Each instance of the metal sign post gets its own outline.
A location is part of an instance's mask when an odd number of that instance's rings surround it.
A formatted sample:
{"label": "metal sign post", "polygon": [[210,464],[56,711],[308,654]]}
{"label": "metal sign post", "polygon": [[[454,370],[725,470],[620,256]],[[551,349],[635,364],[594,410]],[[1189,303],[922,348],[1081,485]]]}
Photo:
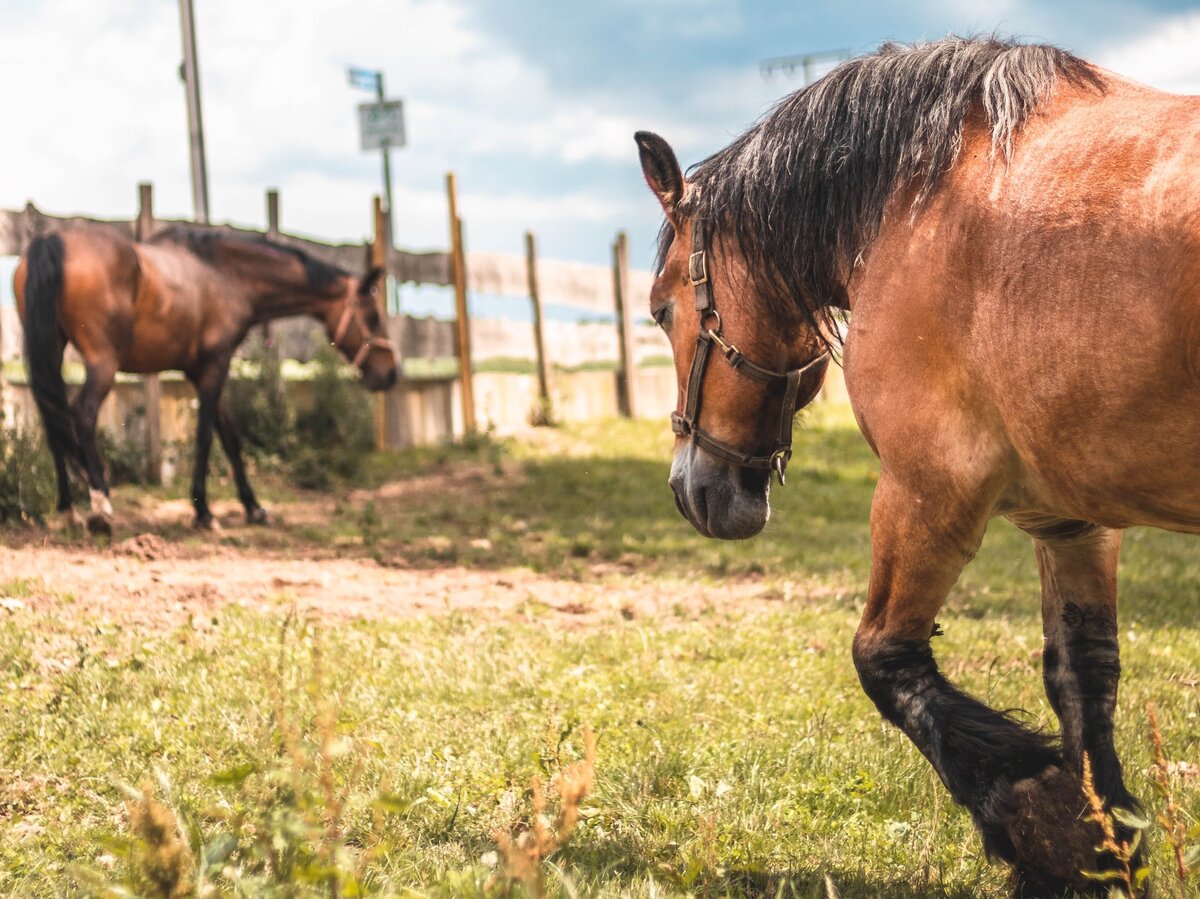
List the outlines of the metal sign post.
{"label": "metal sign post", "polygon": [[[361,104],[359,108],[360,146],[365,151],[377,149],[381,151],[384,188],[384,217],[386,228],[386,246],[390,248],[393,244],[393,200],[390,161],[390,150],[392,146],[403,147],[406,143],[402,101],[387,101],[385,97],[383,73],[379,71],[350,68],[348,72],[349,83],[353,86],[374,91],[376,95],[376,103]],[[389,281],[389,306],[398,313],[398,299],[392,296],[393,287]]]}

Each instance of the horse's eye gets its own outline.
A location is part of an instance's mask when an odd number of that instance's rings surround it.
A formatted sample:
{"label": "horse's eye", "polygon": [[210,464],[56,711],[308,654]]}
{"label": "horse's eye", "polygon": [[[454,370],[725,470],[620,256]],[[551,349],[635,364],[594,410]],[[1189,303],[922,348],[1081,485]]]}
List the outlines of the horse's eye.
{"label": "horse's eye", "polygon": [[671,317],[671,307],[668,303],[650,312],[656,325],[665,331],[669,328]]}

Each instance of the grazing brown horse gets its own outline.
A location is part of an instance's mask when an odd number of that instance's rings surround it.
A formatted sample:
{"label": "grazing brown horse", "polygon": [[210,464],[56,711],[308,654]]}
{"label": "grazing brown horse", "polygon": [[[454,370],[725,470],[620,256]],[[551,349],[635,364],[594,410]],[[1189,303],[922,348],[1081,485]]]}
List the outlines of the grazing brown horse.
{"label": "grazing brown horse", "polygon": [[[1133,806],[1112,737],[1119,671],[1115,573],[1123,528],[1138,525],[1200,533],[1200,99],[1156,93],[1051,47],[954,39],[918,46],[887,45],[785,98],[750,130],[684,176],[669,145],[655,134],[636,134],[645,177],[667,214],[650,311],[672,340],[680,393],[670,485],[682,514],[704,535],[729,539],[753,537],[768,520],[770,470],[782,471],[790,451],[783,438],[795,407],[812,395],[846,312],[843,371],[857,423],[882,464],[871,512],[872,562],[865,612],[853,644],[853,659],[867,695],[930,761],[954,799],[972,812],[988,853],[1013,863],[1018,896],[1056,895],[1070,888],[1106,891],[1080,874],[1112,861],[1097,857],[1098,830],[1085,821],[1079,774],[1089,756],[1098,790],[1110,806]],[[1031,536],[1042,581],[1044,686],[1062,729],[1056,740],[954,688],[940,672],[929,646],[938,612],[994,516],[1005,516]]]}
{"label": "grazing brown horse", "polygon": [[[333,344],[361,370],[364,385],[371,390],[387,389],[397,381],[397,350],[384,334],[376,297],[380,268],[358,278],[296,249],[269,241],[177,227],[166,230],[144,243],[134,243],[103,227],[66,230],[35,238],[15,271],[14,288],[25,331],[25,355],[32,388],[58,472],[59,512],[73,518],[67,462],[81,465],[92,492],[88,530],[111,532],[112,507],[95,436],[97,413],[118,371],[144,373],[181,369],[197,390],[199,410],[192,492],[196,527],[215,527],[206,497],[207,466],[214,425],[230,462],[248,523],[268,521],[246,478],[237,431],[219,403],[233,354],[253,324],[302,313],[322,320]],[[77,347],[86,367],[86,380],[73,402],[69,404],[60,366],[67,341]]]}

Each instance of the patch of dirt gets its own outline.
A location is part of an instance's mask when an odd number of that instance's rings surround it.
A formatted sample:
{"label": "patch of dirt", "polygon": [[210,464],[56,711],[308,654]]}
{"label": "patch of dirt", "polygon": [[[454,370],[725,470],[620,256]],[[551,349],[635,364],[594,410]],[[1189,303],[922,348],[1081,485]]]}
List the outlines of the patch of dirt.
{"label": "patch of dirt", "polygon": [[758,582],[737,581],[708,586],[644,577],[599,565],[594,579],[580,580],[555,577],[520,568],[502,570],[456,566],[411,568],[361,557],[296,558],[283,553],[234,547],[216,541],[182,546],[153,534],[141,534],[108,548],[31,545],[0,548],[0,570],[8,580],[25,583],[28,594],[0,606],[0,615],[31,616],[56,624],[114,625],[141,631],[168,631],[189,621],[210,619],[228,605],[271,613],[291,609],[326,620],[393,619],[464,614],[480,620],[524,619],[572,629],[658,616],[689,617],[731,607],[778,606],[778,600]]}
{"label": "patch of dirt", "polygon": [[150,561],[164,558],[168,552],[168,547],[164,540],[155,534],[144,533],[122,541],[113,547],[113,552],[118,555],[130,556],[145,561]]}
{"label": "patch of dirt", "polygon": [[[296,526],[327,523],[340,503],[364,504],[368,500],[419,503],[425,495],[461,495],[464,502],[477,502],[482,492],[509,487],[524,476],[520,463],[507,462],[499,467],[488,464],[460,466],[337,498],[317,493],[270,507],[275,524],[264,529],[245,525],[239,503],[215,502],[213,510],[226,529],[218,534],[192,532],[190,504],[184,500],[158,502],[142,497],[118,509],[118,533],[130,534],[106,549],[80,537],[75,543],[49,539],[45,532],[10,532],[8,546],[0,548],[0,583],[22,584],[19,596],[0,596],[0,615],[42,619],[51,630],[111,625],[139,632],[166,632],[188,622],[205,627],[229,605],[272,613],[291,609],[326,620],[393,619],[464,614],[482,621],[506,619],[545,622],[549,627],[578,628],[658,617],[685,619],[725,609],[772,608],[783,598],[778,587],[752,577],[709,585],[640,574],[636,555],[591,565],[586,578],[545,575],[523,568],[410,565],[401,555],[368,559],[349,537],[322,544],[288,537]],[[55,664],[74,665],[68,646]],[[471,545],[488,550],[482,537]]]}

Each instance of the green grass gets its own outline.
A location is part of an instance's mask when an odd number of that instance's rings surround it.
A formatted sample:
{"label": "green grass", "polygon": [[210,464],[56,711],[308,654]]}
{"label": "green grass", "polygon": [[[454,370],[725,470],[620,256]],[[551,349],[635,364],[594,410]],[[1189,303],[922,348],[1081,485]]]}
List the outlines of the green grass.
{"label": "green grass", "polygon": [[[422,565],[453,561],[499,571],[524,564],[554,576],[683,593],[691,583],[757,585],[770,605],[679,605],[675,612],[568,630],[539,614],[482,620],[455,614],[416,620],[319,626],[229,608],[168,634],[0,612],[0,895],[83,896],[129,877],[130,829],[123,786],[160,778],[156,791],[218,859],[208,874],[227,887],[241,876],[246,896],[327,896],[338,877],[345,895],[477,895],[506,887],[493,873],[498,836],[530,821],[529,783],[580,756],[584,725],[599,734],[595,792],[583,803],[582,822],[548,868],[551,892],[567,895],[824,896],[826,874],[844,897],[1006,896],[1003,870],[986,864],[969,821],[911,745],[880,719],[859,688],[849,656],[868,566],[867,512],[877,468],[844,410],[823,410],[797,432],[795,457],[768,530],[753,542],[706,542],[677,516],[665,485],[671,438],[661,423],[607,422],[555,433],[532,444],[479,439],[467,446],[422,449],[371,460],[369,482],[449,472],[471,486],[396,499],[341,503],[326,524],[239,534],[246,545],[320,556],[338,538],[350,551]],[[1124,663],[1117,737],[1135,793],[1153,800],[1145,705],[1156,702],[1170,760],[1200,762],[1200,643],[1196,628],[1197,544],[1179,536],[1137,530],[1128,535],[1121,574]],[[1053,718],[1040,688],[1040,627],[1036,572],[1027,539],[1000,521],[942,613],[938,657],[956,682],[999,706],[1023,708],[1041,722]],[[1175,797],[1193,824],[1200,809],[1200,777],[1176,782]],[[293,858],[289,887],[273,886],[264,857]],[[1161,836],[1152,845],[1159,886],[1170,886]],[[5,597],[27,597],[44,588],[18,581],[0,586]],[[263,493],[282,504],[295,494],[268,480]],[[73,664],[47,668],[46,655],[68,656]],[[160,494],[124,494],[125,503]]]}

